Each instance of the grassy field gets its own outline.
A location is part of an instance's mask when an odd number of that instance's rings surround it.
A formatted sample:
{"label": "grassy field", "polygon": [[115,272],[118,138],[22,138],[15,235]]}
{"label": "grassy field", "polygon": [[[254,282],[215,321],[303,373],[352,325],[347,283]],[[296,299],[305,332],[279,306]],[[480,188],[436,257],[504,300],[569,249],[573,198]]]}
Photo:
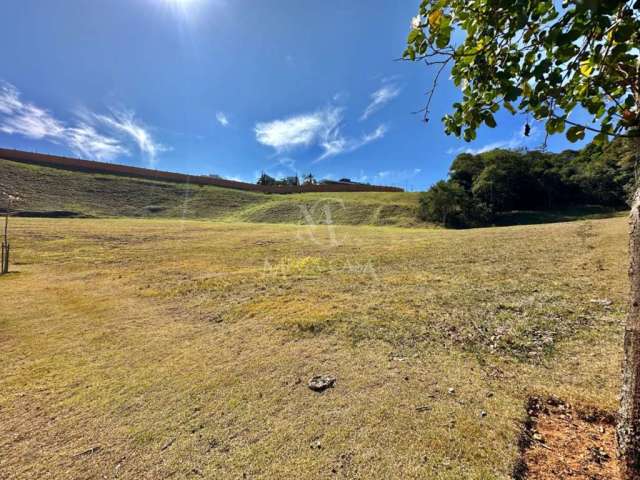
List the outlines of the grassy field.
{"label": "grassy field", "polygon": [[353,225],[388,225],[411,226],[419,224],[416,218],[418,193],[398,193],[376,192],[271,195],[207,186],[185,185],[110,175],[83,173],[0,160],[0,198],[6,193],[18,197],[14,207],[21,210],[38,211],[67,211],[90,217],[122,217],[212,219],[231,222],[245,221],[267,223],[307,223],[310,218],[317,222],[326,222],[326,209],[331,208],[333,223]]}
{"label": "grassy field", "polygon": [[[353,226],[332,227],[165,220],[101,219],[15,219],[12,223],[15,272],[0,278],[0,479],[85,478],[351,478],[508,479],[519,456],[517,443],[529,394],[555,394],[567,401],[610,410],[616,408],[627,280],[626,220],[615,218],[567,223],[459,231]],[[336,387],[318,395],[307,388],[307,380],[318,373],[336,375]]]}

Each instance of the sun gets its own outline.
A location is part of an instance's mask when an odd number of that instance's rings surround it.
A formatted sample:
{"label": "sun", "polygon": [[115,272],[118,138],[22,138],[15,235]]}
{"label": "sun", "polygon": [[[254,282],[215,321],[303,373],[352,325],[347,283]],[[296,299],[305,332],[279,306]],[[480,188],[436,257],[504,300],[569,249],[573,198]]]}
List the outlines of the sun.
{"label": "sun", "polygon": [[193,14],[194,9],[201,4],[207,0],[158,0],[163,4],[169,9],[173,11],[178,14],[185,15],[189,15]]}
{"label": "sun", "polygon": [[194,5],[202,0],[160,0],[167,5],[175,7],[184,8]]}
{"label": "sun", "polygon": [[145,0],[154,4],[161,10],[179,20],[180,27],[185,29],[194,26],[207,12],[210,7],[220,7],[227,4],[227,0]]}

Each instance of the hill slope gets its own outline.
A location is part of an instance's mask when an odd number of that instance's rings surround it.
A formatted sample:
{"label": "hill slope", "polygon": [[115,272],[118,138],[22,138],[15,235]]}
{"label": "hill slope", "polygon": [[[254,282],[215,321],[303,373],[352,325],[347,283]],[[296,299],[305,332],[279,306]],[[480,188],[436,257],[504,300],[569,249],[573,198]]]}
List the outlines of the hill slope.
{"label": "hill slope", "polygon": [[241,221],[265,223],[301,223],[311,221],[325,223],[328,219],[337,224],[363,225],[397,225],[408,226],[416,224],[417,193],[362,192],[282,195],[271,195],[207,186],[198,186],[155,181],[111,175],[83,173],[0,160],[0,195],[4,197],[8,194],[18,197],[13,206],[15,210],[44,212],[63,211],[82,216],[113,217],[203,218],[227,221]]}

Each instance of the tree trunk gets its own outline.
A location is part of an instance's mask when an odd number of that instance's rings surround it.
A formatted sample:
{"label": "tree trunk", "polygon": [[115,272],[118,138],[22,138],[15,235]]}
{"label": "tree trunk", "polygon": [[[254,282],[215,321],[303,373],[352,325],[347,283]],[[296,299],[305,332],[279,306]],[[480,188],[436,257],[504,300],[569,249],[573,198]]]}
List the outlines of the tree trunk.
{"label": "tree trunk", "polygon": [[[629,273],[630,283],[629,309],[624,337],[624,360],[621,397],[620,416],[617,433],[623,480],[640,480],[640,186],[636,185],[636,189],[633,199],[630,217],[630,241],[629,245],[630,263]],[[640,155],[640,139],[636,139],[636,155]]]}

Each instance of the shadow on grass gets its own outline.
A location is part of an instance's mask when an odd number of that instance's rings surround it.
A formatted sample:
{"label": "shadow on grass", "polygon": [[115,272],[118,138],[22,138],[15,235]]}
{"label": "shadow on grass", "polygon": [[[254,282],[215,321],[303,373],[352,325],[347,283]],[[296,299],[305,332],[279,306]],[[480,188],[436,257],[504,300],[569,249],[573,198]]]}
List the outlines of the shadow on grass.
{"label": "shadow on grass", "polygon": [[495,218],[495,226],[509,226],[522,225],[567,222],[581,220],[610,218],[626,214],[626,210],[619,210],[611,207],[595,206],[583,206],[579,207],[574,207],[561,210],[551,211],[517,211],[501,213]]}

